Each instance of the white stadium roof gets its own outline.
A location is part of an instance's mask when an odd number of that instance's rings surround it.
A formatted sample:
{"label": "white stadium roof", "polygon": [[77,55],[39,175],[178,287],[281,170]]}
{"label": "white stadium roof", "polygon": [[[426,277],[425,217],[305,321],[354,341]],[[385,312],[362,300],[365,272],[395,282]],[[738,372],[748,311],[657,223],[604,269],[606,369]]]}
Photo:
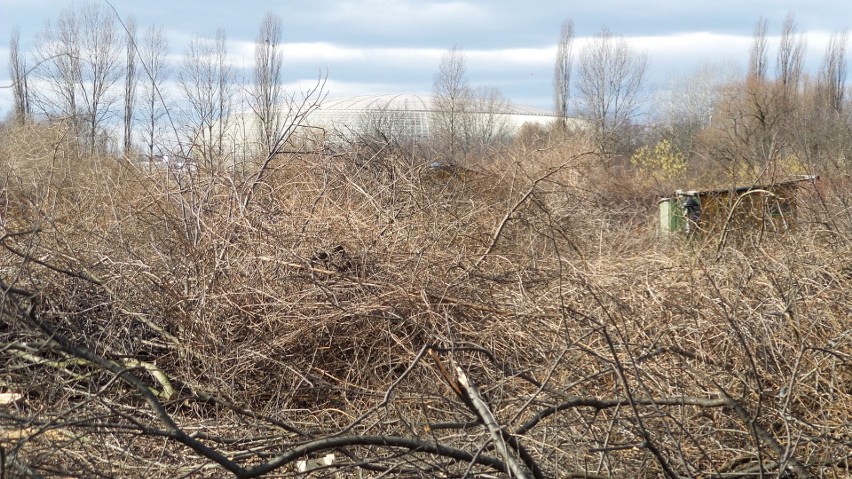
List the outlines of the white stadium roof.
{"label": "white stadium roof", "polygon": [[[307,121],[310,125],[336,130],[345,134],[352,132],[362,132],[367,128],[378,125],[392,133],[412,137],[425,137],[429,135],[433,115],[441,112],[433,106],[436,104],[434,95],[408,94],[387,94],[383,95],[367,95],[327,99],[323,101],[319,108],[308,116]],[[466,114],[481,115],[493,115],[497,121],[504,123],[509,133],[514,135],[525,123],[530,123],[543,125],[552,123],[556,118],[552,112],[544,109],[517,105],[507,102],[501,102],[490,111],[476,110],[476,103],[472,103],[474,110],[468,110]]]}
{"label": "white stadium roof", "polygon": [[[411,94],[400,94],[365,95],[326,99],[321,105],[320,109],[326,111],[351,111],[355,110],[366,111],[387,111],[434,112],[433,106],[435,102],[435,95]],[[518,105],[508,102],[504,102],[495,113],[536,117],[546,117],[548,121],[555,119],[553,112],[545,109]],[[474,111],[471,113],[491,113],[483,111]]]}
{"label": "white stadium roof", "polygon": [[[301,120],[301,126],[320,128],[326,132],[345,138],[351,138],[361,135],[371,135],[377,132],[401,140],[413,140],[431,138],[432,126],[440,114],[433,95],[415,94],[386,94],[382,95],[367,95],[324,99],[318,107]],[[544,109],[518,105],[504,101],[488,105],[484,102],[472,102],[465,113],[475,128],[488,129],[496,136],[511,136],[517,133],[524,124],[532,124],[546,126],[558,119],[552,112]],[[250,109],[230,116],[226,126],[229,143],[236,148],[250,148],[257,143],[259,128],[257,117]]]}

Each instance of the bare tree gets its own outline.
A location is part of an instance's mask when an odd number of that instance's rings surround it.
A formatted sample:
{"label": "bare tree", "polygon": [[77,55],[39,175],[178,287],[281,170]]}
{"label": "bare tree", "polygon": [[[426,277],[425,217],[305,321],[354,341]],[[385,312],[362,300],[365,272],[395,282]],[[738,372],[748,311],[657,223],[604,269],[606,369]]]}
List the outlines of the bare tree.
{"label": "bare tree", "polygon": [[217,69],[217,77],[218,103],[216,107],[216,115],[218,119],[216,135],[217,153],[219,158],[224,157],[224,136],[228,119],[233,101],[232,97],[234,90],[236,75],[233,69],[228,62],[227,40],[225,30],[220,28],[216,30],[215,43],[215,57]]}
{"label": "bare tree", "polygon": [[463,118],[469,109],[473,93],[466,76],[467,72],[467,62],[465,53],[460,47],[455,46],[443,55],[438,72],[433,83],[433,90],[435,97],[435,103],[433,107],[436,113],[433,119],[433,128],[439,142],[446,146],[448,155],[453,159],[460,153],[463,130]]}
{"label": "bare tree", "polygon": [[48,20],[43,30],[37,35],[34,56],[37,67],[33,72],[35,78],[39,83],[39,87],[33,90],[33,100],[36,107],[49,118],[54,118],[70,120],[76,129],[78,112],[78,79],[80,75],[80,63],[81,59],[78,20],[74,10],[62,10],[55,25]]}
{"label": "bare tree", "polygon": [[77,135],[86,143],[90,152],[94,152],[101,143],[98,138],[104,136],[105,121],[113,113],[112,108],[117,98],[113,88],[121,76],[121,42],[112,12],[108,7],[93,3],[61,11],[56,28],[48,21],[40,37],[36,50],[36,59],[39,65],[36,74],[46,87],[40,91],[37,100],[40,108],[48,115],[71,119],[75,126]]}
{"label": "bare tree", "polygon": [[482,86],[473,91],[468,115],[464,116],[463,129],[466,146],[476,148],[481,151],[493,145],[502,143],[510,135],[506,117],[502,112],[509,103],[497,87]]}
{"label": "bare tree", "polygon": [[828,44],[820,70],[818,80],[818,88],[821,102],[823,106],[831,111],[838,113],[842,112],[845,96],[847,65],[846,54],[848,43],[848,34],[845,30],[832,35]]}
{"label": "bare tree", "polygon": [[805,41],[801,35],[796,33],[795,16],[790,12],[783,23],[777,62],[777,69],[778,79],[784,90],[785,94],[789,94],[798,90],[802,75],[804,57]]}
{"label": "bare tree", "polygon": [[669,84],[658,93],[655,99],[656,108],[653,114],[653,123],[659,135],[668,140],[681,151],[690,153],[699,132],[711,124],[713,113],[722,98],[725,86],[741,78],[742,72],[731,65],[717,64],[711,65],[707,64],[684,76],[672,79]]}
{"label": "bare tree", "polygon": [[214,161],[221,161],[224,150],[224,137],[227,119],[232,103],[234,71],[227,61],[226,36],[222,29],[217,31],[215,39],[203,38],[193,39],[188,46],[178,78],[179,87],[183,95],[190,145],[199,152],[203,160],[211,167]]}
{"label": "bare tree", "polygon": [[605,147],[615,139],[615,135],[629,125],[637,114],[641,105],[641,93],[647,67],[647,56],[630,48],[623,38],[614,36],[609,30],[604,29],[593,38],[580,52],[577,75],[577,97],[575,101],[580,115],[591,123],[598,137],[599,146]]}
{"label": "bare tree", "polygon": [[282,53],[281,44],[283,29],[282,19],[276,14],[269,12],[263,18],[255,44],[255,58],[254,81],[251,91],[251,104],[259,125],[260,141],[267,155],[278,147],[274,143],[275,139],[281,138],[280,132],[283,122],[280,111],[283,91],[282,82]]}
{"label": "bare tree", "polygon": [[102,5],[93,3],[84,6],[81,12],[80,34],[81,50],[85,56],[85,61],[81,62],[80,90],[87,122],[88,141],[91,153],[95,151],[97,144],[97,136],[102,133],[100,128],[111,113],[111,109],[117,98],[112,89],[121,77],[120,58],[121,41],[112,10]]}
{"label": "bare tree", "polygon": [[125,88],[124,97],[124,154],[129,155],[132,144],[132,134],[133,112],[137,82],[136,73],[136,53],[137,49],[136,44],[136,25],[135,20],[131,17],[125,22],[126,36],[125,44],[126,52]]}
{"label": "bare tree", "polygon": [[756,24],[754,28],[752,48],[750,52],[749,63],[748,77],[761,81],[765,81],[767,77],[768,61],[767,38],[767,20],[762,16]]}
{"label": "bare tree", "polygon": [[467,61],[463,50],[456,46],[444,54],[433,84],[434,98],[432,121],[432,132],[438,144],[450,161],[459,162],[471,153],[480,152],[506,138],[509,134],[506,117],[502,113],[507,103],[500,90],[494,87],[483,86],[475,89],[470,86],[467,77]]}
{"label": "bare tree", "polygon": [[562,126],[565,127],[565,120],[568,116],[568,112],[570,104],[570,83],[572,70],[573,56],[572,50],[574,35],[574,25],[572,19],[565,19],[562,25],[559,42],[557,48],[556,60],[554,74],[554,100],[556,113],[562,120]]}
{"label": "bare tree", "polygon": [[27,65],[26,58],[20,50],[20,31],[17,27],[13,29],[10,39],[9,54],[9,68],[12,84],[14,107],[13,113],[15,121],[22,123],[26,122],[30,115],[29,91],[27,81]]}
{"label": "bare tree", "polygon": [[143,69],[141,88],[141,108],[144,119],[141,128],[149,160],[153,157],[160,129],[159,122],[166,113],[166,101],[163,86],[169,75],[169,65],[167,61],[168,49],[168,42],[161,27],[150,26],[147,30],[139,50],[139,60]]}

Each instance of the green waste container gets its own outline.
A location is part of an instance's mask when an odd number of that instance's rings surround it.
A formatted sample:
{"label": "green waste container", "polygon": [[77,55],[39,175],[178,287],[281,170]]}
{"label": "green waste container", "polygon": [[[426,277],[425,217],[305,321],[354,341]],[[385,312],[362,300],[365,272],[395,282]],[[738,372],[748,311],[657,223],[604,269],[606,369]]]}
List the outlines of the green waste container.
{"label": "green waste container", "polygon": [[670,198],[663,198],[658,201],[659,209],[659,227],[662,232],[667,233],[683,231],[685,223],[685,218],[683,208],[680,200],[676,197]]}

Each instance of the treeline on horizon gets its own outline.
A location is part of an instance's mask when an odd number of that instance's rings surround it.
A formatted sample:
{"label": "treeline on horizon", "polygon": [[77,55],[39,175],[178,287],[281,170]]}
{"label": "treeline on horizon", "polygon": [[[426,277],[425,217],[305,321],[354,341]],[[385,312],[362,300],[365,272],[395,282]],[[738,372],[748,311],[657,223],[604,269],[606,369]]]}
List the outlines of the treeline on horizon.
{"label": "treeline on horizon", "polygon": [[[781,26],[780,44],[774,55],[768,50],[768,22],[762,18],[756,23],[745,77],[708,67],[673,83],[662,92],[648,92],[645,83],[649,59],[616,34],[604,28],[579,50],[574,49],[574,22],[566,19],[559,34],[553,84],[554,106],[557,117],[581,119],[582,133],[616,167],[639,172],[650,186],[688,180],[699,185],[765,181],[785,175],[833,171],[847,166],[850,122],[847,77],[847,33],[832,34],[817,73],[809,76],[803,70],[806,40],[790,13]],[[132,17],[122,18],[106,4],[87,3],[61,11],[57,19],[46,23],[30,52],[21,51],[18,31],[11,33],[9,66],[13,81],[14,107],[5,124],[64,122],[87,152],[95,152],[192,157],[209,164],[249,161],[246,157],[269,154],[279,147],[274,141],[317,107],[327,94],[323,77],[305,92],[284,91],[283,24],[278,16],[269,12],[261,22],[255,46],[255,62],[251,78],[241,78],[228,60],[226,33],[220,28],[212,38],[195,37],[177,62],[171,61],[168,41],[160,27],[152,26],[139,30]],[[454,46],[443,58],[434,79],[437,108],[432,135],[418,155],[463,163],[510,142],[505,126],[492,117],[476,120],[466,111],[498,111],[506,101],[497,87],[470,87],[464,50]],[[389,128],[391,121],[364,120],[372,136],[402,136]],[[235,127],[236,112],[249,112],[252,124]],[[551,130],[564,130],[577,123],[555,123]],[[234,129],[252,130],[235,140]],[[551,132],[537,130],[531,135],[541,137]]]}

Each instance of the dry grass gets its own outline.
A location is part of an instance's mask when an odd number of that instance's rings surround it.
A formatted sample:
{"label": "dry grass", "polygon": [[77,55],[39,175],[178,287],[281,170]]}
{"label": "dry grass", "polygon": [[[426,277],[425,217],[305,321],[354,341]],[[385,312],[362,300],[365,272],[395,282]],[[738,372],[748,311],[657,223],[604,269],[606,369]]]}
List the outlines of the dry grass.
{"label": "dry grass", "polygon": [[[154,390],[177,425],[246,468],[312,439],[347,434],[405,437],[491,455],[482,426],[460,427],[475,418],[442,377],[438,365],[458,364],[477,383],[499,422],[518,437],[547,476],[660,477],[668,469],[684,477],[744,477],[756,473],[792,477],[797,464],[819,477],[848,477],[852,431],[851,261],[848,220],[819,213],[833,210],[815,205],[810,217],[822,225],[785,237],[716,250],[715,243],[664,242],[655,237],[653,204],[616,183],[575,143],[551,148],[508,151],[465,178],[440,176],[398,151],[281,158],[248,203],[245,186],[224,172],[150,176],[119,163],[83,160],[56,164],[53,151],[29,152],[42,160],[37,182],[15,181],[25,174],[11,164],[6,185],[10,205],[0,263],[4,285],[35,293],[31,300],[7,292],[0,329],[0,392],[20,392],[26,399],[0,410],[7,469],[15,474],[174,477],[178,475],[228,476],[223,468],[158,433],[165,428],[137,392],[106,369],[56,346],[36,323],[43,320],[75,343],[127,368]],[[316,474],[353,474],[356,459],[407,477],[487,473],[486,468],[391,448],[349,446],[339,467]],[[167,376],[176,393],[167,397],[152,371],[131,366],[130,357],[153,365]],[[34,313],[30,320],[14,307],[30,305]]]}

